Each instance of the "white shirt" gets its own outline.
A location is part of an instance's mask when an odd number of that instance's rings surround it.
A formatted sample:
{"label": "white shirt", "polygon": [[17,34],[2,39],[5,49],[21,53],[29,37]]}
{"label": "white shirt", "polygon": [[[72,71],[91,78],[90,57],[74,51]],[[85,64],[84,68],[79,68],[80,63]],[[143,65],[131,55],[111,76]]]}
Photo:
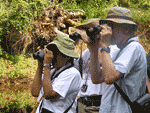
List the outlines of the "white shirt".
{"label": "white shirt", "polygon": [[[88,48],[87,50],[86,50],[82,53],[83,65],[82,70],[83,68],[83,76],[82,74],[83,78],[82,76],[81,86],[82,88],[82,85],[86,83],[88,87],[86,92],[82,92],[80,89],[78,96],[80,97],[89,96],[99,95],[102,95],[103,91],[105,91],[106,83],[104,82],[100,84],[93,84],[91,78],[91,74],[90,70],[91,72],[90,65],[90,52]],[[120,49],[115,45],[110,45],[110,55],[112,59],[114,59],[119,51]],[[74,63],[75,67],[79,70],[79,58],[76,60],[75,58]],[[87,83],[86,81],[87,78]]]}
{"label": "white shirt", "polygon": [[[58,93],[61,97],[57,100],[56,101],[46,100],[45,98],[41,99],[43,100],[42,108],[44,108],[52,112],[57,113],[63,113],[72,103],[75,98],[77,98],[78,91],[79,91],[81,80],[81,76],[79,72],[76,68],[72,67],[70,68],[65,70],[59,74],[59,76],[52,81],[52,86],[54,91]],[[68,112],[69,113],[75,113],[76,109],[76,105],[77,105],[76,101],[75,101],[71,108]],[[43,87],[42,87],[39,95],[38,100],[42,97],[43,93]],[[39,111],[40,103],[37,109],[36,113],[39,113]],[[51,70],[51,75],[53,71],[54,70]]]}
{"label": "white shirt", "polygon": [[[138,38],[139,37],[135,37],[128,40],[129,41],[134,40],[134,42],[132,42],[125,47],[120,53],[117,59],[114,61],[113,62],[116,69],[117,70],[124,74],[123,78],[121,78],[116,82],[121,88],[124,92],[129,98],[132,102],[142,95],[143,95],[146,89],[146,83],[147,69],[146,54],[144,49],[140,43],[139,45]],[[112,85],[107,85],[106,88],[105,92],[104,92],[102,97],[100,109],[99,113],[132,113],[131,109],[129,105],[122,97],[115,87],[113,83]]]}

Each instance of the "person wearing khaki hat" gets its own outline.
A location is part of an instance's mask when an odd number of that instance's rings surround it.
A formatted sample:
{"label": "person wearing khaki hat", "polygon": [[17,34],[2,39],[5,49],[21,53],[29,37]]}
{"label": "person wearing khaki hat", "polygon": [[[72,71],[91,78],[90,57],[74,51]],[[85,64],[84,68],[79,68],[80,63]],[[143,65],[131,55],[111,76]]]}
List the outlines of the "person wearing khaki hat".
{"label": "person wearing khaki hat", "polygon": [[[106,83],[98,84],[93,84],[91,79],[90,64],[90,53],[89,49],[87,49],[82,53],[80,54],[80,58],[76,59],[74,59],[74,65],[78,70],[82,69],[82,73],[81,71],[82,77],[81,84],[81,88],[78,94],[79,99],[78,100],[78,113],[84,113],[88,112],[95,113],[99,112],[99,107],[101,103],[102,92],[103,93],[105,91]],[[82,36],[81,39],[84,40],[86,36],[85,35],[87,34],[82,34],[82,31],[86,31],[87,29],[92,28],[99,25],[99,18],[95,18],[91,19],[88,19],[86,24],[80,25],[76,27],[79,34],[83,35]],[[115,56],[119,50],[116,45],[110,45],[111,50],[110,54],[112,59],[116,58],[115,57]],[[76,42],[75,45],[80,40],[76,39],[75,42]],[[82,58],[82,67],[80,67],[81,65],[80,63],[81,61]],[[85,88],[86,87],[88,88]]]}
{"label": "person wearing khaki hat", "polygon": [[[76,52],[75,54],[74,48],[75,50],[74,41],[70,39],[68,35],[61,32],[62,33],[58,33],[54,40],[46,46],[47,47],[43,50],[44,52],[44,59],[45,60],[41,61],[38,60],[38,66],[33,82],[31,90],[32,95],[39,98],[37,99],[41,101],[37,108],[36,113],[75,113],[77,103],[76,102],[77,95],[80,87],[81,80],[81,76],[79,72],[74,66],[74,61],[73,63],[74,58],[78,58],[79,57]],[[42,70],[44,70],[44,74],[42,77]]]}
{"label": "person wearing khaki hat", "polygon": [[[134,101],[145,93],[146,89],[147,64],[146,59],[146,54],[144,49],[140,43],[138,42],[138,38],[139,37],[135,36],[135,31],[137,27],[137,25],[133,20],[131,11],[129,9],[122,7],[114,7],[110,9],[109,8],[108,13],[106,19],[100,20],[100,27],[102,27],[102,29],[99,34],[94,38],[100,38],[100,41],[96,41],[93,45],[87,42],[88,47],[91,55],[91,74],[92,82],[95,84],[101,83],[105,82],[107,85],[104,92],[101,100],[101,104],[99,113],[131,113],[133,112],[130,106],[124,99],[120,93],[118,92],[119,90],[115,87],[119,86],[128,97],[132,103]],[[111,45],[112,44],[116,44],[120,50],[115,59],[113,60],[111,59],[110,54],[110,50],[109,45]],[[101,46],[102,50],[99,50],[99,46]],[[102,66],[102,69],[99,68],[99,66]],[[101,25],[103,24],[108,24],[106,25]],[[87,35],[88,40],[90,40]]]}

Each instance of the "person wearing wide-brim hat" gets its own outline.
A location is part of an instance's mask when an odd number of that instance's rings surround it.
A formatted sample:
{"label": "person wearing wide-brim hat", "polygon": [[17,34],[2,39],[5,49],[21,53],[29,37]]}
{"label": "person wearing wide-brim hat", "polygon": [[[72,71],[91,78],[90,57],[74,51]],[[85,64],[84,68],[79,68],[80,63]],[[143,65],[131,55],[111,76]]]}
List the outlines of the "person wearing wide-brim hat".
{"label": "person wearing wide-brim hat", "polygon": [[[82,73],[81,71],[82,76],[81,85],[81,89],[78,94],[78,109],[77,109],[79,113],[84,113],[88,112],[95,113],[99,112],[99,107],[101,103],[101,100],[102,94],[105,90],[106,86],[106,83],[98,84],[93,84],[91,78],[90,61],[90,53],[89,49],[86,49],[81,55],[80,53],[80,58],[76,59],[74,59],[74,65],[78,70],[82,69]],[[75,31],[78,33],[82,36],[81,38],[82,40],[86,40],[87,36],[86,37],[86,33],[82,34],[84,32],[88,29],[93,28],[97,26],[99,26],[99,18],[91,18],[93,19],[88,19],[86,24],[81,25],[77,26],[76,27],[77,30]],[[109,46],[111,50],[110,54],[112,59],[116,58],[115,57],[115,56],[119,50],[116,45],[113,45]],[[86,90],[83,90],[83,87],[87,86]],[[75,41],[77,44],[78,39],[76,39]],[[81,58],[82,60],[82,66],[81,63]]]}
{"label": "person wearing wide-brim hat", "polygon": [[[109,8],[108,13],[106,19],[100,20],[100,22],[102,29],[98,36],[94,37],[102,39],[98,43],[98,41],[94,44],[87,43],[88,46],[91,54],[91,70],[92,82],[95,84],[106,82],[105,83],[109,85],[107,85],[104,92],[103,92],[100,109],[99,113],[132,113],[132,111],[130,105],[128,104],[117,90],[114,85],[114,83],[117,83],[118,85],[128,97],[131,101],[132,102],[136,100],[136,99],[144,94],[146,90],[146,81],[147,71],[146,54],[144,49],[140,43],[138,42],[138,38],[135,34],[135,29],[137,28],[137,24],[133,21],[132,14],[130,10],[126,8],[120,7],[114,7],[110,9]],[[110,50],[109,45],[111,44],[116,44],[120,49],[120,50],[115,59],[116,60],[112,60],[110,56]],[[107,26],[101,24],[107,24],[111,26],[111,27]],[[98,49],[100,44],[102,49],[100,50]],[[102,70],[98,67],[102,65]]]}
{"label": "person wearing wide-brim hat", "polygon": [[[79,72],[74,66],[74,61],[73,63],[74,58],[78,58],[79,57],[76,52],[75,54],[74,48],[75,50],[74,41],[70,39],[68,35],[63,33],[58,33],[54,40],[52,42],[48,44],[44,50],[44,59],[45,60],[41,61],[38,60],[38,66],[33,82],[31,90],[32,95],[37,97],[38,95],[38,100],[42,99],[40,102],[36,111],[36,113],[67,113],[75,113],[77,103],[76,102],[77,95],[80,87],[81,80],[81,76]],[[42,70],[44,70],[44,74],[42,77]],[[53,66],[51,68],[50,64],[51,65]],[[44,97],[41,96],[44,95]]]}

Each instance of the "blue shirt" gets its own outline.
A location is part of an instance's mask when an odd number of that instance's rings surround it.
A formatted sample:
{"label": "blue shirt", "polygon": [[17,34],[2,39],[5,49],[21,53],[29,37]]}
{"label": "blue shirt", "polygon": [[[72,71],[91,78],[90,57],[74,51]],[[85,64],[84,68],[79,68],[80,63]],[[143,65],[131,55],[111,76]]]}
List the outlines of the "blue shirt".
{"label": "blue shirt", "polygon": [[[125,47],[120,53],[118,57],[115,61],[113,61],[115,68],[120,72],[124,74],[124,76],[117,81],[117,83],[132,102],[136,100],[138,97],[143,95],[146,90],[146,85],[147,67],[146,54],[144,49],[140,43],[139,45],[138,38],[139,37],[134,37],[128,40],[129,41],[134,40],[134,42],[132,42]],[[128,104],[122,97],[115,87],[113,83],[112,85],[107,85],[102,97],[100,109],[99,113],[132,113],[130,106]]]}

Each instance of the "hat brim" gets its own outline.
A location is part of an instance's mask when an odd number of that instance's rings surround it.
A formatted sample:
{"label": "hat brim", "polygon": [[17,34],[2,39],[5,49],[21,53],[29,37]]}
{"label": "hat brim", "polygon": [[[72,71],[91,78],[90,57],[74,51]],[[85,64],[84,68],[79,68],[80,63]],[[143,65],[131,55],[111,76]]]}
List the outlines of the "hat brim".
{"label": "hat brim", "polygon": [[110,19],[100,20],[99,22],[100,24],[104,24],[112,22],[122,24],[128,24],[135,25],[137,28],[137,24],[135,22],[128,20],[123,19],[109,18]]}
{"label": "hat brim", "polygon": [[91,23],[86,24],[77,26],[75,27],[78,29],[85,29],[85,30],[93,27],[93,24]]}
{"label": "hat brim", "polygon": [[52,46],[50,45],[56,45],[59,51],[66,55],[67,56],[75,58],[79,58],[80,57],[76,54],[78,53],[74,53],[76,52],[72,49],[66,48],[62,46],[59,42],[60,41],[55,40],[54,41],[48,44],[47,48],[51,48]]}
{"label": "hat brim", "polygon": [[99,25],[99,20],[101,19],[97,18],[96,19],[92,19],[87,21],[88,23],[87,24],[83,24],[83,25],[76,26],[77,29],[86,29],[84,30],[91,28],[95,27],[95,26]]}

